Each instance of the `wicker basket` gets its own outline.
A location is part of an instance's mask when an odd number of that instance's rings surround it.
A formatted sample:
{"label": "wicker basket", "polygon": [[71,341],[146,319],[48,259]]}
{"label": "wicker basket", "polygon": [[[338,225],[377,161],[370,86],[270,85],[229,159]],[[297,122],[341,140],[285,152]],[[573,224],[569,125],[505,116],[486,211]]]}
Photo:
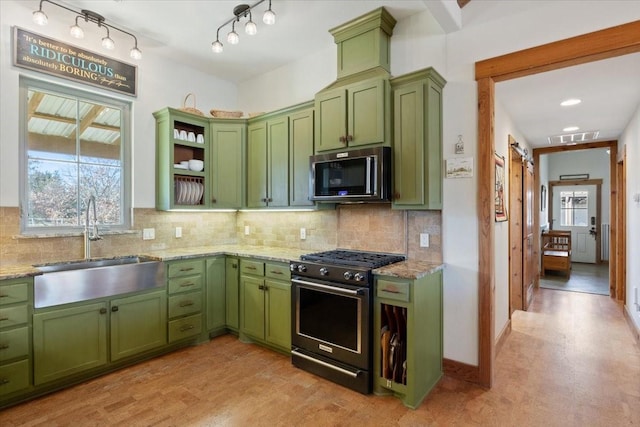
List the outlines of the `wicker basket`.
{"label": "wicker basket", "polygon": [[222,110],[212,109],[211,108],[210,113],[213,117],[220,118],[238,118],[242,117],[243,113],[242,111],[228,111]]}
{"label": "wicker basket", "polygon": [[[192,93],[188,93],[185,98],[183,102],[183,105],[179,110],[193,114],[201,116],[205,116],[205,114],[201,111],[196,108],[196,98],[194,94]],[[186,105],[187,101],[190,96],[193,96],[193,107],[187,107]]]}

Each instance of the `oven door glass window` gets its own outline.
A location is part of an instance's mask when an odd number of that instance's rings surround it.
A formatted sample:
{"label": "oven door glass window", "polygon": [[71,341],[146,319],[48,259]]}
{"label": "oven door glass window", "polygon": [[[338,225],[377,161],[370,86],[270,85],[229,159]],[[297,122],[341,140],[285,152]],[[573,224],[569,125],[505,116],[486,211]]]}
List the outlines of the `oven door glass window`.
{"label": "oven door glass window", "polygon": [[301,335],[352,351],[356,353],[361,353],[361,298],[336,294],[325,291],[319,291],[299,286],[298,291],[299,300],[298,305],[298,316],[297,333]]}

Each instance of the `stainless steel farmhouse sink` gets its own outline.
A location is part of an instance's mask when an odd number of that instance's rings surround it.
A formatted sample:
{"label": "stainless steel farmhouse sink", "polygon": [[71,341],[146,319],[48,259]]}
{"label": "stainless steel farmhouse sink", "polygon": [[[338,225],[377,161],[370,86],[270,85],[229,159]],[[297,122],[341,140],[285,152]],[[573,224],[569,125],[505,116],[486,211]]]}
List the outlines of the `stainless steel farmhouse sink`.
{"label": "stainless steel farmhouse sink", "polygon": [[77,261],[34,266],[44,274],[35,276],[34,281],[34,308],[40,308],[112,296],[149,289],[160,288],[165,285],[165,275],[162,262],[138,256],[127,256],[115,258]]}

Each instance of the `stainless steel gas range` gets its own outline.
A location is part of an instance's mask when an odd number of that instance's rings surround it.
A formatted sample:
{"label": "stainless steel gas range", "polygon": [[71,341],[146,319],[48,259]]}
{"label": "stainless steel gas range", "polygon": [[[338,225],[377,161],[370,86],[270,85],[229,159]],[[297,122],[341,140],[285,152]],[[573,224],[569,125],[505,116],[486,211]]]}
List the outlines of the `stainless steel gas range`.
{"label": "stainless steel gas range", "polygon": [[292,282],[292,363],[300,368],[362,393],[370,393],[372,385],[372,331],[373,269],[404,260],[403,255],[347,250],[335,250],[304,255],[297,261],[291,262]]}

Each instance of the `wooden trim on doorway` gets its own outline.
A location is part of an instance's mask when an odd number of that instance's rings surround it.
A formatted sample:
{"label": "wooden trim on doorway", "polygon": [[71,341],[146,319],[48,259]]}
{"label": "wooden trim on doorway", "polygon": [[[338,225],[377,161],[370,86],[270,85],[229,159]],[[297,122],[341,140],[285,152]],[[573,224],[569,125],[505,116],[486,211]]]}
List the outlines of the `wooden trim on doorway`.
{"label": "wooden trim on doorway", "polygon": [[[637,52],[640,52],[640,20],[629,23],[477,62],[475,66],[475,76],[477,83],[478,121],[478,139],[477,204],[479,265],[478,270],[478,301],[479,305],[478,322],[478,356],[479,384],[486,387],[491,387],[494,379],[495,349],[494,330],[495,306],[494,227],[493,184],[494,186],[493,159],[495,147],[494,133],[495,83],[511,79]],[[534,229],[539,229],[538,215],[534,215]],[[615,227],[612,220],[611,241],[614,238]]]}

